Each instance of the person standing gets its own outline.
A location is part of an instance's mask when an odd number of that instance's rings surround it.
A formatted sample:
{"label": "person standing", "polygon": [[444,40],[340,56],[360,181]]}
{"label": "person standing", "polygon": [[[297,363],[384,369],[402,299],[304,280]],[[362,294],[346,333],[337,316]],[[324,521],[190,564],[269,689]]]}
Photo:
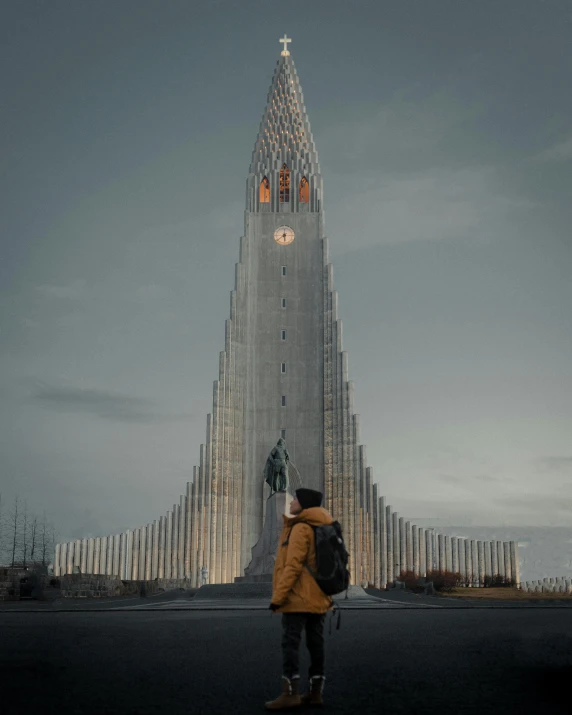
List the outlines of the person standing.
{"label": "person standing", "polygon": [[[278,545],[273,576],[273,588],[271,610],[282,614],[282,692],[276,700],[265,702],[267,710],[278,710],[290,708],[303,704],[321,705],[325,676],[324,624],[327,612],[333,608],[332,598],[323,592],[310,571],[316,572],[316,557],[314,532],[312,526],[330,525],[334,521],[330,513],[321,506],[323,496],[321,492],[300,487],[290,505],[290,516],[284,515],[284,524]],[[305,628],[306,642],[311,660],[309,671],[310,690],[304,695],[300,696],[299,651],[302,633]]]}

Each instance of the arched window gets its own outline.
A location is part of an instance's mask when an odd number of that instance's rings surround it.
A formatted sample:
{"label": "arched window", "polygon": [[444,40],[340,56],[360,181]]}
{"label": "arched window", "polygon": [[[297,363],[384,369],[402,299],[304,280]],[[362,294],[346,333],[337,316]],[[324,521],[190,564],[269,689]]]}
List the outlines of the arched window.
{"label": "arched window", "polygon": [[299,191],[299,203],[309,203],[309,184],[307,178],[303,177],[300,182]]}
{"label": "arched window", "polygon": [[260,184],[260,203],[270,203],[270,184],[268,178],[264,177]]}
{"label": "arched window", "polygon": [[290,172],[286,164],[283,165],[280,171],[280,202],[289,202],[290,184]]}

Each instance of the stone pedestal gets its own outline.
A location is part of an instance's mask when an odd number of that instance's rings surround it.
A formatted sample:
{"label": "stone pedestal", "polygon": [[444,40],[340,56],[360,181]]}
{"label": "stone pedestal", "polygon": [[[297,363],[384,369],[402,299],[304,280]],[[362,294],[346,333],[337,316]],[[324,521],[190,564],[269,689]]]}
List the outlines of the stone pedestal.
{"label": "stone pedestal", "polygon": [[283,526],[283,514],[288,514],[292,496],[286,492],[277,492],[267,499],[265,520],[262,533],[256,544],[252,549],[252,559],[244,573],[244,577],[234,580],[242,582],[260,582],[271,581],[274,569],[274,565],[278,542]]}

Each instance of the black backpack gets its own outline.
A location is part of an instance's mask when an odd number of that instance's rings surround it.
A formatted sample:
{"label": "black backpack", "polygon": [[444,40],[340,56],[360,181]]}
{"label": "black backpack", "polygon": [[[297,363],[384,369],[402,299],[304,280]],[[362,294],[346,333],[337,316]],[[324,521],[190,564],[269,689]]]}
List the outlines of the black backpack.
{"label": "black backpack", "polygon": [[[345,546],[340,523],[336,520],[330,525],[313,526],[304,520],[296,523],[306,523],[313,529],[315,537],[315,547],[317,566],[315,574],[306,563],[304,564],[325,594],[332,596],[349,589],[350,573],[347,567],[349,555]],[[289,538],[284,544],[288,544]]]}

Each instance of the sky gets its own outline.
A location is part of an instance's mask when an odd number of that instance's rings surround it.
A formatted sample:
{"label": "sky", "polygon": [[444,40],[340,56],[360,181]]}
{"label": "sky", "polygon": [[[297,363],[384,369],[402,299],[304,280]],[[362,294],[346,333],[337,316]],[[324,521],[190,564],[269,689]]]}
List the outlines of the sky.
{"label": "sky", "polygon": [[0,491],[6,504],[18,494],[35,514],[45,510],[63,540],[117,533],[155,520],[177,502],[197,463],[209,413],[244,221],[245,185],[251,155],[283,35],[288,33],[319,155],[324,183],[325,221],[362,438],[380,495],[413,523],[492,527],[572,527],[572,94],[570,90],[572,6],[560,0],[343,2],[337,0],[210,2],[128,0],[103,2],[5,2],[1,11],[2,114],[0,192]]}

